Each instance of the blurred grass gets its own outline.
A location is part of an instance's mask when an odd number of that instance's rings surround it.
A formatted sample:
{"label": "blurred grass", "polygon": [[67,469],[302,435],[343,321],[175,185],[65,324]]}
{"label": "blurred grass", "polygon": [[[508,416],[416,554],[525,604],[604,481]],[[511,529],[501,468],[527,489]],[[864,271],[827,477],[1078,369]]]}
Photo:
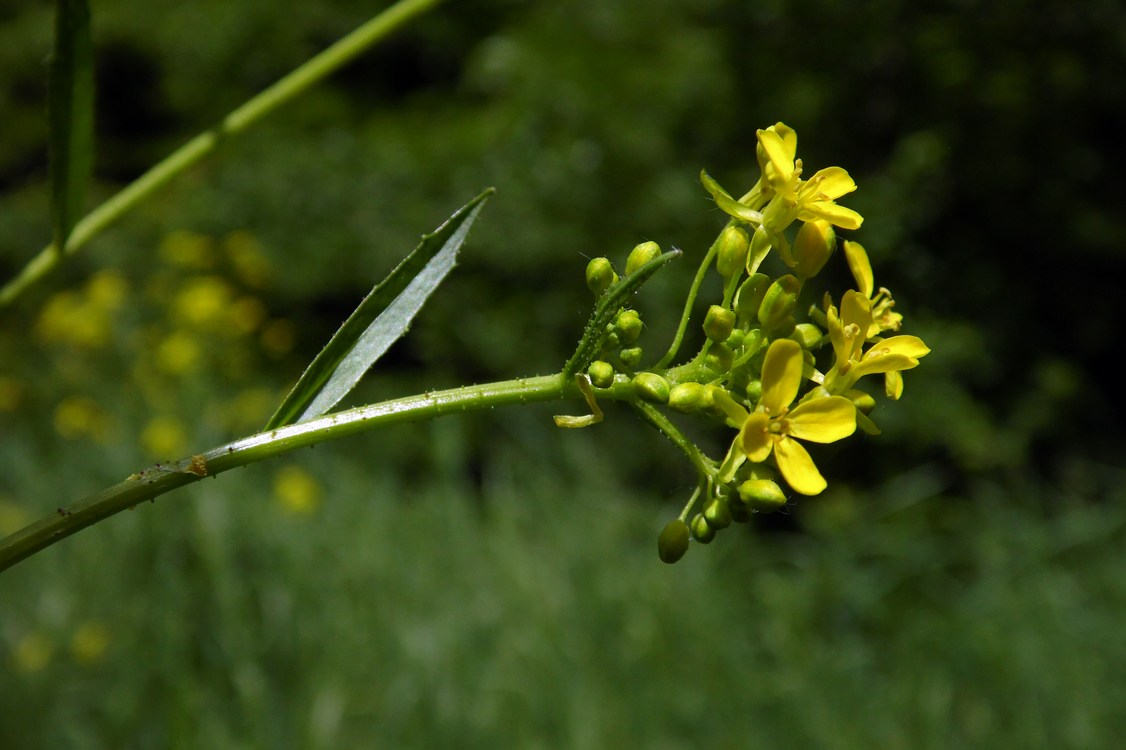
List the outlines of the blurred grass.
{"label": "blurred grass", "polygon": [[[98,527],[4,574],[0,685],[3,747],[587,747],[782,746],[921,748],[976,747],[1113,747],[1124,729],[1126,647],[1119,634],[1126,608],[1122,571],[1126,515],[1119,489],[1112,506],[1066,492],[1053,492],[1052,511],[1037,519],[1011,508],[1003,496],[1011,488],[982,486],[969,498],[944,497],[926,468],[891,481],[881,494],[839,488],[794,510],[808,517],[812,533],[730,532],[671,568],[656,563],[653,535],[672,508],[654,506],[651,488],[621,485],[593,440],[570,433],[551,438],[557,461],[542,462],[509,437],[500,437],[477,494],[456,478],[407,481],[393,473],[365,471],[361,458],[397,435],[364,437],[341,452],[316,449],[279,466],[262,465],[177,493]],[[264,491],[282,470],[306,472],[324,491],[324,503],[297,512]],[[82,650],[92,631],[104,634],[104,649]],[[428,429],[458,432],[455,422]]]}

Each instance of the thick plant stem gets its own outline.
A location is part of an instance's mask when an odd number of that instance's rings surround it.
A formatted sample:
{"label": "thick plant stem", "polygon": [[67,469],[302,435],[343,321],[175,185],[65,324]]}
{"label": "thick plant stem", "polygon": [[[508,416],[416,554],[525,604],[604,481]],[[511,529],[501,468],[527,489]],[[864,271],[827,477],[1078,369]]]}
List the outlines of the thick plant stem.
{"label": "thick plant stem", "polygon": [[[356,434],[387,425],[418,421],[456,413],[582,396],[574,380],[561,374],[524,378],[433,392],[350,409],[300,423],[250,436],[167,465],[158,464],[139,471],[120,483],[64,507],[0,541],[0,572],[70,535],[99,521],[177,488],[232,469],[328,440]],[[594,390],[595,396],[618,400],[633,398],[633,386],[624,379],[607,388]]]}
{"label": "thick plant stem", "polygon": [[52,271],[65,257],[75,254],[92,238],[181,173],[198,163],[215,150],[224,139],[239,134],[260,119],[296,97],[419,15],[439,4],[444,0],[400,0],[400,1],[317,55],[233,111],[213,128],[198,135],[76,223],[62,251],[52,243],[31,260],[20,273],[0,289],[0,309],[10,305],[29,287]]}

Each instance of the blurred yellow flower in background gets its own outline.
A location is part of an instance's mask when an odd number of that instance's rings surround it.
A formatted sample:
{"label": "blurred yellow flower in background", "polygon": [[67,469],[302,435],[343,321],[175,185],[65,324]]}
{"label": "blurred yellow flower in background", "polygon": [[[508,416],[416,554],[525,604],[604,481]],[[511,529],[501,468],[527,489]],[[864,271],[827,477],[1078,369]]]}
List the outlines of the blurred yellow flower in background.
{"label": "blurred yellow flower in background", "polygon": [[283,467],[275,472],[273,485],[274,497],[283,510],[294,515],[307,515],[316,511],[322,501],[323,491],[320,485],[310,473],[298,466],[291,465]]}

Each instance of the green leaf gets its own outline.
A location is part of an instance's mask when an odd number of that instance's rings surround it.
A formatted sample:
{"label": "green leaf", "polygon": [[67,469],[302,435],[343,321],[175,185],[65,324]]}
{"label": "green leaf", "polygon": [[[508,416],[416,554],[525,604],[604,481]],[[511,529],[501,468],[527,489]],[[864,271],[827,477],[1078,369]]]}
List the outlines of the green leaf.
{"label": "green leaf", "polygon": [[375,286],[312,362],[264,428],[268,430],[311,419],[326,413],[351,391],[373,364],[408,330],[410,323],[433,292],[455,266],[457,254],[484,203],[494,191],[491,187],[462,207],[433,233],[422,237],[421,243],[385,279]]}
{"label": "green leaf", "polygon": [[682,254],[678,249],[660,255],[646,263],[608,288],[598,301],[576,350],[563,369],[563,374],[567,379],[582,371],[588,366],[599,351],[606,335],[606,329],[632,294],[666,263]]}
{"label": "green leaf", "polygon": [[54,48],[50,60],[48,93],[49,159],[54,246],[57,253],[62,253],[72,230],[81,213],[93,162],[93,126],[94,92],[93,58],[90,28],[90,13],[86,0],[57,0]]}

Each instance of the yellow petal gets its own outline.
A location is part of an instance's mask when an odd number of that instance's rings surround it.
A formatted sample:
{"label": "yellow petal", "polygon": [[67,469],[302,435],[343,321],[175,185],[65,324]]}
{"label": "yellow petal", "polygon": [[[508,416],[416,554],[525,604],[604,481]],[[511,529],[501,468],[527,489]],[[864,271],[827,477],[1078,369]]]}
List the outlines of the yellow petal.
{"label": "yellow petal", "polygon": [[857,186],[845,169],[838,167],[830,167],[819,171],[804,184],[801,191],[802,196],[812,202],[817,201],[832,201],[856,190]]}
{"label": "yellow petal", "polygon": [[848,346],[848,359],[858,359],[872,322],[870,300],[855,290],[850,290],[843,295],[841,307],[840,320]]}
{"label": "yellow petal", "polygon": [[848,265],[856,281],[858,290],[867,298],[871,298],[874,288],[874,277],[868,256],[864,247],[859,243],[845,240],[843,248]]}
{"label": "yellow petal", "polygon": [[785,420],[788,426],[786,433],[793,437],[820,443],[830,443],[852,435],[856,428],[856,408],[850,400],[840,395],[807,401],[790,411]]}
{"label": "yellow petal", "polygon": [[790,339],[778,339],[771,344],[765,356],[762,371],[763,394],[760,402],[770,415],[776,416],[792,403],[800,387],[803,361],[801,347],[797,342]]}
{"label": "yellow petal", "polygon": [[815,201],[801,204],[802,209],[797,216],[804,221],[816,219],[822,219],[828,221],[832,224],[846,230],[856,230],[863,224],[863,218],[858,212],[830,201]]}
{"label": "yellow petal", "polygon": [[769,416],[763,413],[757,412],[750,415],[743,425],[738,438],[739,444],[749,460],[753,462],[762,462],[769,456],[774,445],[774,440],[769,431]]}
{"label": "yellow petal", "polygon": [[881,354],[870,358],[866,356],[859,363],[855,364],[850,373],[854,379],[870,374],[883,373],[912,369],[919,364],[917,359],[900,354]]}
{"label": "yellow petal", "polygon": [[[835,306],[828,305],[826,313],[828,332],[834,351],[837,363],[842,364],[849,361],[851,352],[851,341],[847,336],[842,322]],[[826,302],[829,296],[826,295]]]}
{"label": "yellow petal", "polygon": [[827,487],[827,482],[819,472],[808,453],[797,441],[787,437],[783,437],[777,441],[775,448],[775,459],[779,469],[786,481],[794,491],[806,495],[817,495]]}
{"label": "yellow petal", "polygon": [[797,136],[795,131],[783,123],[779,122],[769,128],[775,132],[782,138],[788,158],[791,162],[795,159],[797,147]]}
{"label": "yellow petal", "polygon": [[770,130],[758,130],[757,133],[759,141],[776,172],[779,179],[784,182],[789,180],[793,173],[794,167],[793,152],[787,153],[788,149],[782,138],[777,133]]}
{"label": "yellow petal", "polygon": [[891,354],[896,354],[914,358],[921,358],[930,352],[929,348],[919,337],[908,335],[901,335],[885,339],[872,347],[865,357],[876,356],[875,351],[881,351],[882,355]]}
{"label": "yellow petal", "polygon": [[903,392],[903,379],[900,371],[890,371],[885,374],[885,392],[888,397],[894,400],[898,400],[901,396]]}

